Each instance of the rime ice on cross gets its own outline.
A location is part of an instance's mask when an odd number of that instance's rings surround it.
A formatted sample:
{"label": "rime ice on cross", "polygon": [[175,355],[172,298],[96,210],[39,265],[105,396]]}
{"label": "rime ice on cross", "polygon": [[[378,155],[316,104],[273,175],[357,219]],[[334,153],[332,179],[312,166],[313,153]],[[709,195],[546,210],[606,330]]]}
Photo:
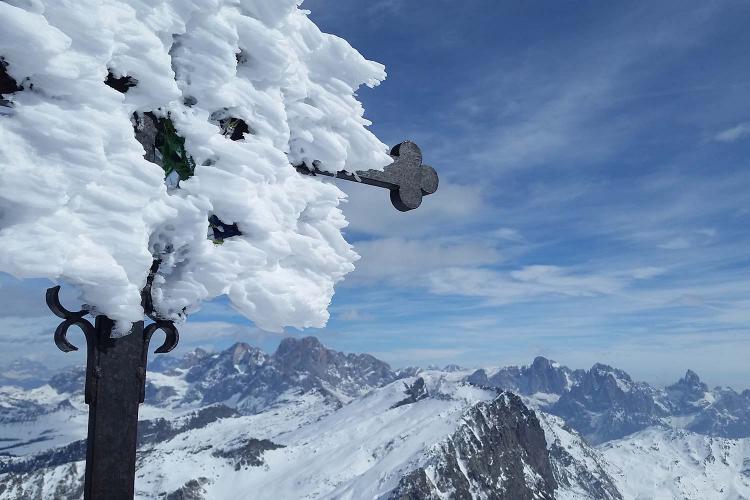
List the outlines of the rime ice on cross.
{"label": "rime ice on cross", "polygon": [[392,203],[396,209],[403,212],[415,209],[420,206],[423,197],[432,194],[437,190],[439,181],[437,173],[431,166],[422,164],[422,154],[420,149],[414,142],[406,141],[392,148],[390,154],[395,162],[385,167],[382,171],[376,170],[358,171],[352,174],[346,171],[340,171],[335,174],[320,170],[316,161],[311,169],[303,165],[296,167],[299,172],[308,175],[315,175],[319,174],[389,189]]}

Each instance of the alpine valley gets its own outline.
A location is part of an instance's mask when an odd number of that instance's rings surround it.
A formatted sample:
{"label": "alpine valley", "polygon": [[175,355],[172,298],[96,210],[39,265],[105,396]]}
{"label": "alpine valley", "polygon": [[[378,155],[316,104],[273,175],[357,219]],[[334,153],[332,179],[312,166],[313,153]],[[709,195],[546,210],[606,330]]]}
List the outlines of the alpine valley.
{"label": "alpine valley", "polygon": [[[141,407],[136,498],[179,500],[222,499],[491,499],[599,499],[750,499],[750,391],[739,393],[727,388],[711,389],[692,371],[666,389],[635,381],[625,372],[599,363],[588,370],[573,370],[539,356],[529,366],[471,370],[456,367],[395,370],[369,354],[345,354],[329,350],[313,337],[284,339],[272,355],[242,343],[215,354],[198,349],[182,357],[156,356],[149,369],[145,404]],[[83,367],[47,377],[45,370],[20,370],[26,363],[14,363],[0,379],[0,499],[76,499],[82,496],[87,408],[83,400]]]}

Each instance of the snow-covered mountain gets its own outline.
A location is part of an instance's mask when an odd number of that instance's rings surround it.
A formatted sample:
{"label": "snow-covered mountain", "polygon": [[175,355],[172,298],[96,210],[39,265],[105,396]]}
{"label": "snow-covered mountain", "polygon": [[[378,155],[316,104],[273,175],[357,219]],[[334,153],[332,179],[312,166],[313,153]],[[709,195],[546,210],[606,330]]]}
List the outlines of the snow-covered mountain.
{"label": "snow-covered mountain", "polygon": [[652,426],[678,427],[715,437],[740,438],[750,437],[750,390],[738,393],[730,388],[717,387],[712,390],[690,369],[680,381],[663,389],[654,387],[644,382],[635,381],[624,371],[597,362],[590,370],[573,370],[538,356],[531,365],[524,367],[506,367],[494,370],[480,369],[472,373],[467,380],[479,386],[513,391],[532,398],[540,409],[563,418],[567,424],[583,435],[588,441],[596,444],[624,437]]}
{"label": "snow-covered mountain", "polygon": [[0,387],[10,385],[28,389],[39,387],[45,384],[53,374],[49,367],[43,363],[26,358],[20,358],[13,361],[8,365],[0,369]]}
{"label": "snow-covered mountain", "polygon": [[[599,364],[588,370],[573,370],[539,357],[530,366],[472,371],[453,366],[440,369],[393,371],[387,364],[369,355],[344,354],[325,348],[316,338],[285,339],[272,355],[242,343],[216,354],[197,349],[182,358],[157,357],[150,367],[145,404],[140,412],[137,498],[202,499],[252,498],[421,499],[462,498],[521,499],[750,498],[750,439],[713,437],[730,433],[749,435],[742,419],[749,409],[744,396],[728,389],[709,390],[693,372],[664,390],[631,380],[625,372]],[[75,369],[53,376],[46,385],[29,390],[8,386],[0,388],[0,499],[79,498],[85,457],[86,407],[82,399],[83,370]]]}
{"label": "snow-covered mountain", "polygon": [[667,430],[651,428],[625,438],[604,444],[600,449],[605,458],[612,466],[610,470],[617,486],[625,498],[684,499],[750,499],[750,439],[731,439],[712,437],[676,429]]}

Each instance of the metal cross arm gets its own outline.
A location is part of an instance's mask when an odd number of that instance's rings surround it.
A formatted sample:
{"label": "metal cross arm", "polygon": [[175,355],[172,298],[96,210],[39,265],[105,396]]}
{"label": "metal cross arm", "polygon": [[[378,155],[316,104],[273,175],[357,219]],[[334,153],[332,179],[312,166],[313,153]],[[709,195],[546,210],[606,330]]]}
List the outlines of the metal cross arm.
{"label": "metal cross arm", "polygon": [[314,161],[312,170],[305,165],[296,166],[297,171],[306,175],[324,175],[355,182],[389,189],[392,203],[397,210],[404,212],[415,209],[420,206],[423,197],[432,194],[437,190],[439,182],[438,174],[431,166],[422,164],[422,154],[420,149],[414,142],[406,141],[392,148],[390,155],[395,162],[385,167],[382,171],[376,170],[358,171],[351,173],[344,170],[334,173],[323,171],[318,168],[319,163]]}

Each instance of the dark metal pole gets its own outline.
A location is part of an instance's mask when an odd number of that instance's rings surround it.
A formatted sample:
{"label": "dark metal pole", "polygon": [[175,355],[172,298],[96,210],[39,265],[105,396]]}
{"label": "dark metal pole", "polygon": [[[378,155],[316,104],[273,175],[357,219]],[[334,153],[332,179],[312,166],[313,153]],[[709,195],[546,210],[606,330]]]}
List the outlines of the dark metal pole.
{"label": "dark metal pole", "polygon": [[[87,370],[87,383],[90,387],[87,455],[84,492],[84,499],[131,500],[134,496],[138,411],[145,386],[145,363],[143,352],[147,347],[143,333],[143,321],[135,323],[129,335],[115,339],[111,338],[112,321],[100,315],[96,320],[93,358],[88,358],[89,365],[93,362],[93,366]],[[89,385],[88,378],[94,379]]]}
{"label": "dark metal pole", "polygon": [[116,339],[111,336],[114,323],[105,316],[97,316],[94,325],[84,318],[86,311],[70,312],[59,303],[59,286],[47,290],[47,304],[56,315],[64,319],[55,331],[55,342],[62,351],[67,352],[78,350],[67,340],[67,331],[72,326],[77,326],[85,333],[87,345],[87,355],[85,401],[89,406],[89,412],[84,500],[131,500],[134,496],[138,413],[140,404],[144,401],[146,368],[149,342],[154,332],[160,329],[166,333],[166,342],[154,352],[160,353],[168,352],[176,346],[180,336],[171,322],[157,321],[144,328],[144,321],[134,322],[128,335]]}

